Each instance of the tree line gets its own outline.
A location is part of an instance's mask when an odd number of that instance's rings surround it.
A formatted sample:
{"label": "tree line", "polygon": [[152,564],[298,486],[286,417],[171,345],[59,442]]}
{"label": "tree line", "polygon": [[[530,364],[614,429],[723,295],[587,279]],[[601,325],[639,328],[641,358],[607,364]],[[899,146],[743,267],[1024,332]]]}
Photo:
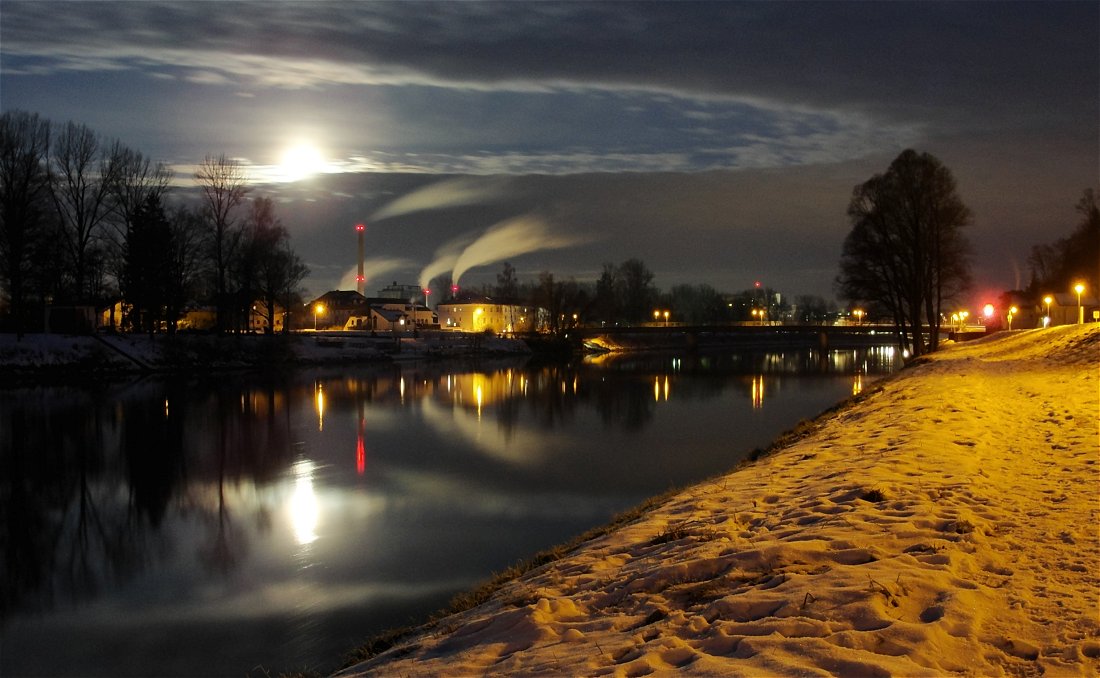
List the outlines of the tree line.
{"label": "tree line", "polygon": [[[771,287],[759,286],[733,293],[721,292],[706,284],[679,284],[664,291],[654,285],[654,274],[641,259],[630,258],[618,264],[604,263],[596,282],[579,282],[572,278],[562,279],[545,270],[533,280],[521,281],[514,266],[505,261],[494,285],[486,284],[475,290],[464,290],[465,294],[485,295],[503,303],[513,303],[541,308],[546,311],[547,331],[561,333],[578,324],[631,325],[666,321],[665,311],[669,312],[667,321],[690,325],[709,325],[739,322],[794,319],[806,323],[820,323],[837,313],[837,306],[816,295],[801,295],[790,301]],[[452,289],[452,280],[446,276],[439,276],[430,283],[433,289]]]}
{"label": "tree line", "polygon": [[212,305],[219,332],[247,330],[254,307],[269,333],[276,325],[276,314],[297,308],[301,284],[309,271],[290,246],[290,238],[269,197],[251,197],[244,167],[223,155],[205,157],[194,176],[200,196],[179,195],[171,169],[116,140],[106,139],[87,126],[72,122],[57,124],[28,111],[9,111],[0,116],[0,281],[3,285],[3,327],[21,334],[36,325],[47,307],[105,308],[121,297],[127,303],[124,317],[116,319],[121,329],[174,332],[187,308]]}
{"label": "tree line", "polygon": [[1090,188],[1084,191],[1075,208],[1080,220],[1069,236],[1047,243],[1037,244],[1032,247],[1028,261],[1030,272],[1030,280],[1024,292],[1037,300],[1042,295],[1056,291],[1068,291],[1076,282],[1085,281],[1094,294],[1100,287],[1100,206],[1096,192]]}

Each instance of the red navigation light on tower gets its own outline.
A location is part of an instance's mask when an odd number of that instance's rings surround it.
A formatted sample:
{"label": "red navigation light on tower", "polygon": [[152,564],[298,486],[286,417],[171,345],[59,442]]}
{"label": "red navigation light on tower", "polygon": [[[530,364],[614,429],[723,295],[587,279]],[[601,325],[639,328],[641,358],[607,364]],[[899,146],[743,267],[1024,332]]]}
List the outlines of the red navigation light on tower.
{"label": "red navigation light on tower", "polygon": [[358,238],[358,267],[356,279],[357,286],[356,290],[360,295],[364,295],[365,287],[364,262],[364,239],[365,225],[359,222],[356,226]]}

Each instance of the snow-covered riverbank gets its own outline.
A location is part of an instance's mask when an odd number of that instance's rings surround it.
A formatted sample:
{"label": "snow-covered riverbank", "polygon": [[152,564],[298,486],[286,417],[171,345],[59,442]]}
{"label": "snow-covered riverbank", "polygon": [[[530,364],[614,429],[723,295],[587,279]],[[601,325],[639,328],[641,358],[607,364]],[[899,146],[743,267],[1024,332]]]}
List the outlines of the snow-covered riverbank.
{"label": "snow-covered riverbank", "polygon": [[155,336],[123,334],[108,334],[75,336],[52,334],[27,334],[20,340],[13,334],[0,334],[0,374],[17,375],[57,374],[70,375],[128,372],[255,368],[285,365],[309,365],[457,356],[473,354],[529,353],[527,345],[519,340],[488,336],[441,332],[422,332],[420,337],[380,338],[342,333],[268,336],[246,335],[220,337],[200,335]]}
{"label": "snow-covered riverbank", "polygon": [[899,374],[855,404],[822,419],[808,435],[740,470],[692,488],[636,520],[506,584],[479,607],[449,616],[398,641],[390,650],[346,670],[340,675],[639,675],[674,672],[742,676],[779,675],[933,676],[953,673],[976,675],[1097,675],[1100,670],[1100,470],[1098,381],[1100,327],[1091,324],[1003,334],[950,348]]}

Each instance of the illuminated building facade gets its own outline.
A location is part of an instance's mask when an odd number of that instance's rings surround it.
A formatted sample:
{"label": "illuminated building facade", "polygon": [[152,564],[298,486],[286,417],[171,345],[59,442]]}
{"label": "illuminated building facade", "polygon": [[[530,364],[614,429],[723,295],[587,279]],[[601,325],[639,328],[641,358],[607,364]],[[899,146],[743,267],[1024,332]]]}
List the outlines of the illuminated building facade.
{"label": "illuminated building facade", "polygon": [[538,331],[541,317],[540,309],[525,305],[499,302],[486,297],[472,297],[459,301],[444,302],[437,306],[438,320],[441,329],[457,331],[476,332],[491,332],[499,334],[526,333]]}

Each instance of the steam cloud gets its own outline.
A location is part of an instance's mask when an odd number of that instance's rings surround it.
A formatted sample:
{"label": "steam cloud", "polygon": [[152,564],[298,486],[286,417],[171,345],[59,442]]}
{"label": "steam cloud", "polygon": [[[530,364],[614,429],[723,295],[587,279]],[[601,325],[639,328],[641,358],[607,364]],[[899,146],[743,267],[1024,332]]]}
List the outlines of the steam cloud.
{"label": "steam cloud", "polygon": [[474,267],[500,261],[506,258],[541,250],[562,248],[579,244],[583,239],[574,236],[556,235],[551,233],[547,224],[540,218],[530,215],[524,215],[500,222],[492,226],[475,241],[463,250],[455,262],[452,274],[455,285],[464,273]]}
{"label": "steam cloud", "polygon": [[420,272],[419,284],[422,289],[427,288],[434,277],[452,270],[465,247],[470,243],[472,235],[464,235],[450,241],[437,249],[434,260]]}
{"label": "steam cloud", "polygon": [[[383,278],[391,271],[408,268],[414,265],[412,261],[402,258],[388,258],[379,257],[367,259],[364,263],[364,276],[368,282],[374,279]],[[340,283],[337,289],[355,290],[357,286],[356,279],[358,272],[358,265],[347,269],[340,279]]]}
{"label": "steam cloud", "polygon": [[504,195],[504,181],[499,179],[471,178],[459,178],[441,181],[413,191],[398,198],[379,209],[371,217],[371,222],[421,211],[434,210],[481,203],[497,200]]}

